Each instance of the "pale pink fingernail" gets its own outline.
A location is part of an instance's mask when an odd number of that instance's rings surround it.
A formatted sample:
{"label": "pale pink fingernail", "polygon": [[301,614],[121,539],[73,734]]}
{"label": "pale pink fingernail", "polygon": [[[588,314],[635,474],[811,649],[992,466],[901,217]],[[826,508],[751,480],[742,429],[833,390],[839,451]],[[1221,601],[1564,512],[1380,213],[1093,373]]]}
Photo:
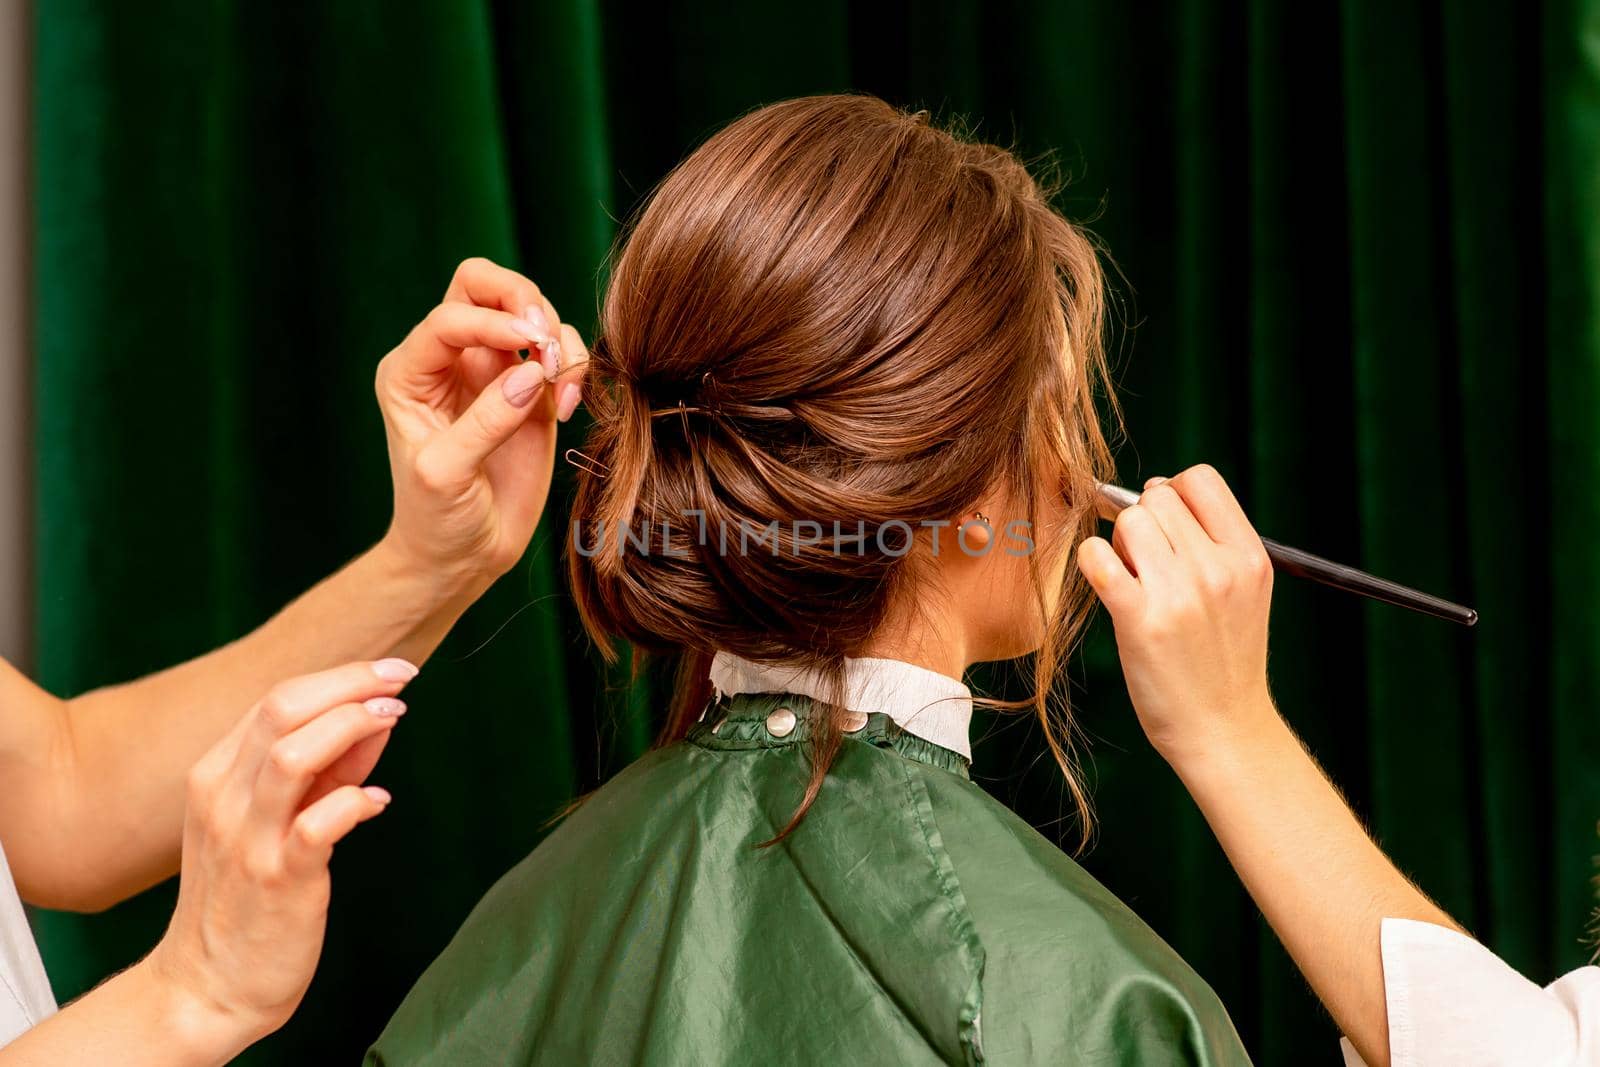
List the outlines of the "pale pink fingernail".
{"label": "pale pink fingernail", "polygon": [[513,320],[511,324],[512,329],[532,345],[542,344],[547,338],[547,331],[543,330],[535,323],[525,319],[518,318]]}
{"label": "pale pink fingernail", "polygon": [[524,310],[519,320],[525,322],[537,333],[533,338],[542,342],[550,337],[551,333],[548,321],[542,310],[536,305],[529,305]]}
{"label": "pale pink fingernail", "polygon": [[387,806],[392,801],[392,795],[384,788],[377,786],[370,785],[363,787],[363,792],[371,799],[381,805]]}
{"label": "pale pink fingernail", "polygon": [[539,362],[530,359],[522,364],[505,379],[502,387],[505,398],[512,406],[520,408],[526,406],[546,381],[546,372]]}
{"label": "pale pink fingernail", "polygon": [[552,338],[541,346],[541,361],[547,376],[552,378],[558,374],[560,367],[561,352],[559,339]]}
{"label": "pale pink fingernail", "polygon": [[400,700],[390,697],[378,697],[365,701],[364,705],[370,713],[379,718],[394,718],[403,715],[407,709],[407,705]]}
{"label": "pale pink fingernail", "polygon": [[567,383],[563,385],[557,408],[557,419],[562,422],[568,421],[576,409],[581,399],[581,388],[575,383]]}
{"label": "pale pink fingernail", "polygon": [[419,668],[404,659],[396,658],[388,658],[376,662],[371,666],[375,675],[382,680],[389,682],[408,682],[417,676]]}

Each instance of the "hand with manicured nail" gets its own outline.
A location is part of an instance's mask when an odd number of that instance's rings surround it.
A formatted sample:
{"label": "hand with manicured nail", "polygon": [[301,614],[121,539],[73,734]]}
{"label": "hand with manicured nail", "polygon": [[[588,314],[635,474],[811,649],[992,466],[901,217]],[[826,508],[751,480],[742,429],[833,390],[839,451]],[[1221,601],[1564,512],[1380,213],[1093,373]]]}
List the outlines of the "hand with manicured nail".
{"label": "hand with manicured nail", "polygon": [[1129,694],[1147,736],[1170,762],[1207,749],[1223,735],[1241,733],[1278,719],[1267,687],[1267,640],[1273,573],[1265,548],[1224,480],[1214,468],[1201,464],[1169,479],[1151,479],[1137,502],[1117,515],[1111,539],[1088,537],[1078,547],[1078,566],[1110,613]]}
{"label": "hand with manicured nail", "polygon": [[[1149,479],[1137,503],[1117,514],[1111,539],[1088,537],[1078,546],[1078,565],[1112,618],[1130,699],[1147,736],[1188,790],[1253,899],[1363,1062],[1375,1065],[1390,1063],[1392,962],[1385,927],[1395,918],[1461,932],[1454,920],[1416,888],[1382,852],[1275,706],[1266,677],[1273,569],[1260,538],[1219,472],[1203,463],[1174,477]],[[1539,990],[1508,968],[1491,978],[1501,988]]]}
{"label": "hand with manicured nail", "polygon": [[190,1020],[210,1019],[219,1044],[230,1038],[241,1047],[283,1025],[303,997],[321,953],[331,889],[328,865],[334,846],[359,823],[382,813],[391,798],[382,788],[363,785],[406,706],[395,697],[417,670],[401,659],[349,665],[285,682],[277,686],[195,765],[189,776],[180,892],[169,931],[144,963],[153,979],[194,1006]]}
{"label": "hand with manicured nail", "polygon": [[527,546],[547,499],[554,463],[557,422],[568,419],[578,404],[587,351],[575,329],[563,323],[533,281],[481,258],[462,262],[443,300],[379,365],[375,387],[386,425],[396,508],[386,541],[406,565],[479,589],[514,565]]}
{"label": "hand with manicured nail", "polygon": [[[388,802],[383,790],[362,787],[401,708],[394,698],[416,668],[383,655],[423,662],[469,604],[524,553],[547,499],[559,422],[574,410],[588,353],[530,280],[480,259],[462,263],[442,303],[379,364],[375,385],[386,426],[394,490],[394,517],[385,538],[249,633],[188,663],[65,699],[54,698],[0,658],[0,842],[19,897],[38,906],[101,910],[181,869],[179,910],[162,945],[142,962],[112,977],[0,1050],[0,1063],[219,1064],[288,1016],[309,982],[322,941],[329,890],[327,859],[334,842]],[[264,688],[291,674],[307,675],[253,704]],[[307,673],[354,659],[366,665],[315,675]],[[44,1003],[48,989],[23,992]],[[0,899],[13,880],[0,875]]]}

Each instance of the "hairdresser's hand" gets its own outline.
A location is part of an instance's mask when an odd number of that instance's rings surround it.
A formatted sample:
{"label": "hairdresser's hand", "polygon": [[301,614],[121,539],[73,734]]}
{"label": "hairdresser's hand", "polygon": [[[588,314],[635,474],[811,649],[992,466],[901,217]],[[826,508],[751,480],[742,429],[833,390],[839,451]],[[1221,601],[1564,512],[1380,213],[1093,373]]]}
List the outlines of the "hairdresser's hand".
{"label": "hairdresser's hand", "polygon": [[1157,749],[1174,764],[1223,744],[1245,742],[1278,719],[1266,684],[1267,634],[1273,572],[1262,543],[1221,476],[1212,467],[1200,464],[1171,479],[1151,479],[1137,503],[1117,515],[1111,540],[1093,536],[1078,546],[1078,565],[1111,615],[1130,696],[1145,732]]}
{"label": "hairdresser's hand", "polygon": [[[395,496],[394,520],[384,542],[405,566],[457,583],[474,596],[516,563],[528,545],[546,502],[553,470],[557,421],[565,421],[576,407],[587,352],[576,330],[561,322],[554,308],[528,278],[480,258],[462,262],[443,300],[379,365],[375,386],[385,421]],[[519,358],[518,349],[530,350],[526,363]]]}
{"label": "hairdresser's hand", "polygon": [[323,941],[331,887],[328,866],[333,847],[359,823],[382,812],[391,798],[382,788],[363,785],[405,705],[395,698],[416,669],[402,660],[352,664],[279,684],[197,763],[190,774],[178,902],[168,933],[139,968],[165,994],[156,1001],[180,1005],[186,1045],[211,1048],[223,1060],[283,1024],[300,1002],[316,967]]}

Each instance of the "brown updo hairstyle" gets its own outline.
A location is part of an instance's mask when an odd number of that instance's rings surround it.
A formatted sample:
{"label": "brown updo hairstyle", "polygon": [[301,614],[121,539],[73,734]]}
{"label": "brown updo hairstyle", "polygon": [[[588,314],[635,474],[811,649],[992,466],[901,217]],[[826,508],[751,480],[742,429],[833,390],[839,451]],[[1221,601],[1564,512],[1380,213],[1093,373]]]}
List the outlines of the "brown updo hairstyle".
{"label": "brown updo hairstyle", "polygon": [[[898,597],[916,596],[927,553],[907,550],[901,527],[967,514],[1003,485],[1034,514],[1037,472],[1058,471],[1072,519],[1050,551],[1067,551],[1094,530],[1094,488],[1114,467],[1094,406],[1099,390],[1115,416],[1102,341],[1105,292],[1092,241],[1051,208],[1050,196],[1008,150],[964,140],[868,95],[829,95],[790,100],[751,112],[717,133],[670,172],[623,238],[606,294],[583,399],[594,421],[584,449],[596,471],[579,476],[572,531],[589,549],[567,548],[572,586],[584,624],[609,658],[619,636],[645,651],[680,656],[676,696],[658,744],[679,740],[705,709],[713,652],[820,669],[842,694],[843,660],[866,648]],[[1036,708],[1088,834],[1090,809],[1072,758],[1069,710],[1050,698],[1057,669],[1086,624],[1093,596],[1074,566],[1068,568],[1059,609],[1045,622],[1046,641],[1035,659],[1035,698],[1004,706]],[[812,730],[811,778],[786,835],[814,801],[841,742],[843,707],[823,700]],[[768,530],[776,522],[779,542],[738,549],[738,530]],[[618,550],[623,530],[650,531],[649,551]],[[817,544],[794,532],[809,520],[828,534]],[[847,537],[865,528],[864,541],[836,546],[834,522]],[[1030,556],[1042,613],[1039,560]]]}

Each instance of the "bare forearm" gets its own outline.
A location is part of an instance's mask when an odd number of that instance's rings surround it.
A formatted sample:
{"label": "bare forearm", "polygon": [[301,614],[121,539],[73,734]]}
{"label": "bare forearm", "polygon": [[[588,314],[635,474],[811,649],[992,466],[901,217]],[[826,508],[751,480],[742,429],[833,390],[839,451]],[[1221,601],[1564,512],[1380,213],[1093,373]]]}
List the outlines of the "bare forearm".
{"label": "bare forearm", "polygon": [[[42,904],[90,909],[108,905],[177,871],[185,771],[276,681],[353,660],[400,656],[418,664],[429,655],[479,590],[467,580],[417,573],[381,544],[307,592],[254,632],[209,654],[136,681],[95,691],[67,702],[50,767],[39,778],[39,788],[53,798],[48,819],[22,817],[9,820],[3,837],[25,896]],[[70,859],[59,844],[71,840]]]}
{"label": "bare forearm", "polygon": [[1148,737],[1178,773],[1204,813],[1244,884],[1330,1013],[1369,1064],[1388,1066],[1388,1028],[1381,943],[1381,920],[1390,916],[1454,925],[1385,858],[1279,715],[1269,694],[1266,670],[1273,567],[1265,547],[1220,474],[1202,463],[1171,479],[1151,478],[1137,502],[1116,512],[1112,541],[1087,537],[1078,547],[1078,566],[1111,614],[1131,700]]}
{"label": "bare forearm", "polygon": [[224,1014],[187,999],[158,978],[147,963],[141,963],[113,977],[0,1050],[0,1067],[72,1067],[114,1063],[131,1067],[212,1067],[226,1063],[260,1036],[229,1020]]}
{"label": "bare forearm", "polygon": [[1381,921],[1386,917],[1412,918],[1454,928],[1454,922],[1410,883],[1377,847],[1336,790],[1274,710],[1239,717],[1254,724],[1248,737],[1212,740],[1188,756],[1169,758],[1196,800],[1248,891],[1341,1029],[1372,1067],[1388,1064],[1388,1027],[1380,943]]}

